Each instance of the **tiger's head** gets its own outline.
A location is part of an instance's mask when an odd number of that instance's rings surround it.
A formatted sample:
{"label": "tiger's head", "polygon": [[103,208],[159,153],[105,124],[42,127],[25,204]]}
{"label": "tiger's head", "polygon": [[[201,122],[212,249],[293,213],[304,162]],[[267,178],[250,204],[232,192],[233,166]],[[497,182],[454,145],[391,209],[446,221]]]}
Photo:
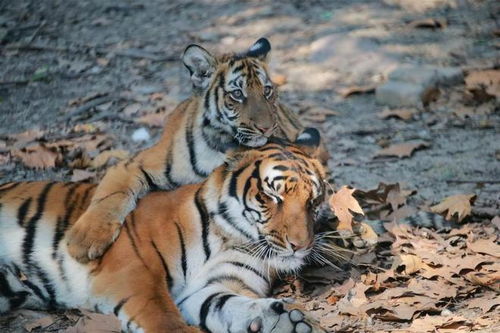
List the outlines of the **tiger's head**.
{"label": "tiger's head", "polygon": [[[223,227],[226,222],[232,223],[233,228],[247,235],[247,244],[250,251],[268,262],[278,270],[287,271],[296,269],[303,265],[314,244],[314,227],[319,206],[325,199],[325,172],[320,162],[308,156],[319,145],[319,132],[313,128],[305,130],[294,145],[284,145],[280,143],[269,143],[263,146],[232,155],[224,170],[224,193],[221,198],[225,220],[220,223]],[[308,145],[304,146],[305,141]]]}
{"label": "tiger's head", "polygon": [[277,127],[275,116],[277,105],[277,91],[269,76],[267,66],[271,45],[267,39],[261,38],[244,53],[234,54],[227,54],[216,57],[200,46],[193,44],[187,47],[183,55],[183,62],[189,71],[194,90],[201,98],[200,102],[204,110],[204,130],[212,130],[224,133],[227,139],[249,147],[258,147],[266,143]]}

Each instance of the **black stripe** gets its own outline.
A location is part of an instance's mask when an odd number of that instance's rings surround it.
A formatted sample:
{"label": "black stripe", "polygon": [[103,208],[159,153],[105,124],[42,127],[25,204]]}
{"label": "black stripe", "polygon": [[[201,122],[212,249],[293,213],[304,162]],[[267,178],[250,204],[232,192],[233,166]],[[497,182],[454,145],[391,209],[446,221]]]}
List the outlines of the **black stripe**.
{"label": "black stripe", "polygon": [[48,183],[43,189],[41,193],[37,199],[37,208],[36,212],[32,218],[28,222],[26,227],[26,231],[22,246],[23,254],[23,262],[26,267],[28,271],[30,271],[31,261],[31,257],[33,249],[36,230],[36,225],[38,221],[42,216],[45,206],[47,195],[54,183]]}
{"label": "black stripe", "polygon": [[229,261],[225,263],[227,263],[238,267],[243,268],[247,270],[252,272],[261,278],[267,283],[269,284],[269,279],[256,269],[255,268],[243,263],[235,261]]}
{"label": "black stripe", "polygon": [[45,301],[46,299],[39,287],[37,286],[33,283],[28,280],[24,280],[26,281],[23,281],[24,285],[31,289],[36,296]]}
{"label": "black stripe", "polygon": [[169,292],[172,288],[173,284],[173,280],[170,273],[168,266],[162,255],[158,249],[154,241],[151,241],[151,243],[157,254],[160,259],[161,263],[166,275],[166,281],[167,289]]}
{"label": "black stripe", "polygon": [[120,300],[118,304],[114,307],[113,312],[116,315],[114,316],[118,316],[119,313],[121,309],[124,305],[129,299],[131,297],[127,297]]}
{"label": "black stripe", "polygon": [[198,166],[196,156],[195,148],[195,144],[193,135],[194,119],[188,124],[187,123],[186,132],[186,140],[188,147],[190,161],[192,169],[195,174],[200,177],[205,178],[209,175],[205,172],[204,171],[199,169]]}
{"label": "black stripe", "polygon": [[90,185],[85,191],[80,201],[80,209],[82,209],[87,206],[87,201],[91,191],[97,186],[95,185]]}
{"label": "black stripe", "polygon": [[19,226],[23,226],[24,225],[24,221],[28,212],[30,204],[31,204],[32,198],[27,198],[23,203],[18,209],[17,220]]}
{"label": "black stripe", "polygon": [[222,293],[214,293],[206,298],[202,305],[200,309],[200,325],[199,323],[200,328],[206,331],[207,332],[211,332],[206,325],[206,321],[210,308],[212,300],[216,297]]}
{"label": "black stripe", "polygon": [[64,203],[64,208],[66,211],[64,217],[58,218],[56,226],[55,231],[53,242],[53,251],[52,256],[54,259],[56,258],[59,245],[70,222],[70,218],[77,204],[76,200],[71,200],[73,199],[76,188],[81,185],[77,183],[75,184],[71,184],[71,186],[66,194],[66,197]]}
{"label": "black stripe", "polygon": [[229,186],[229,195],[234,198],[239,200],[239,198],[237,195],[237,186],[238,178],[241,174],[247,167],[247,165],[233,172],[231,178]]}
{"label": "black stripe", "polygon": [[218,213],[221,218],[226,221],[229,225],[235,229],[240,233],[246,237],[246,238],[250,239],[254,238],[249,233],[240,227],[238,225],[230,215],[229,216],[227,204],[223,202],[220,202],[218,208]]}
{"label": "black stripe", "polygon": [[168,152],[167,157],[165,171],[164,173],[168,183],[168,188],[171,189],[176,188],[182,186],[178,182],[174,181],[171,175],[173,159],[172,156],[173,154],[172,149],[170,146],[170,151]]}
{"label": "black stripe", "polygon": [[217,300],[217,302],[215,306],[215,310],[220,311],[224,306],[227,301],[231,298],[237,296],[233,294],[227,294],[222,296]]}
{"label": "black stripe", "polygon": [[185,244],[181,228],[180,227],[176,221],[175,224],[177,231],[180,243],[181,249],[181,265],[183,273],[184,279],[186,279],[187,265],[187,260],[186,253]]}
{"label": "black stripe", "polygon": [[143,167],[140,167],[140,171],[141,171],[143,175],[146,180],[148,187],[150,191],[155,191],[159,190],[159,188],[155,182],[153,180],[151,176],[148,172],[145,171]]}
{"label": "black stripe", "polygon": [[205,256],[207,262],[211,254],[211,250],[209,244],[208,238],[209,230],[209,225],[210,221],[208,212],[202,197],[201,196],[201,188],[195,193],[195,204],[199,214],[202,227],[202,239]]}
{"label": "black stripe", "polygon": [[207,282],[206,286],[207,286],[225,281],[231,281],[239,283],[243,288],[248,290],[256,295],[260,295],[260,293],[246,284],[242,279],[234,275],[224,274],[226,275],[222,275],[210,278]]}
{"label": "black stripe", "polygon": [[124,228],[132,246],[134,252],[139,259],[146,268],[147,269],[149,270],[150,269],[148,265],[142,256],[137,245],[133,236],[130,230],[128,223],[124,223]]}
{"label": "black stripe", "polygon": [[6,277],[5,276],[1,271],[0,273],[0,295],[2,295],[8,297],[8,298],[14,296],[15,293],[14,293],[9,284]]}

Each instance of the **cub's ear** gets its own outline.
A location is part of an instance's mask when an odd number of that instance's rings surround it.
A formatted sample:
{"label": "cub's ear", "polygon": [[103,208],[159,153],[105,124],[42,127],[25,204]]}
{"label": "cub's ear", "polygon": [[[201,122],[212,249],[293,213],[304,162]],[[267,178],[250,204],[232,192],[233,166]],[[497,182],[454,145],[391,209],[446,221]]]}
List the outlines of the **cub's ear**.
{"label": "cub's ear", "polygon": [[310,156],[314,156],[320,145],[321,138],[320,134],[318,130],[314,128],[306,128],[297,138],[294,144],[298,146],[298,148],[308,155]]}
{"label": "cub's ear", "polygon": [[249,57],[253,57],[266,62],[269,60],[269,54],[271,50],[271,45],[268,39],[264,38],[261,38],[255,42],[248,50],[246,54]]}
{"label": "cub's ear", "polygon": [[182,57],[182,60],[187,69],[189,70],[193,87],[198,90],[205,90],[209,85],[212,76],[215,71],[217,63],[216,59],[206,50],[202,47],[195,44],[190,44],[185,50]]}

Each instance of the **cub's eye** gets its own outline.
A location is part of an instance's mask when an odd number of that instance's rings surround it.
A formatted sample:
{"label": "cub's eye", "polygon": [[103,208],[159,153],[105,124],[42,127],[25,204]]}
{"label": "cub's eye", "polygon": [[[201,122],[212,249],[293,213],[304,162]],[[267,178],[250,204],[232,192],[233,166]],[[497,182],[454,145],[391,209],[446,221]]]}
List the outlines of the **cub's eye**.
{"label": "cub's eye", "polygon": [[241,90],[237,89],[238,90],[234,90],[230,92],[231,97],[234,99],[239,101],[240,100],[243,98],[243,92]]}
{"label": "cub's eye", "polygon": [[266,86],[264,89],[264,95],[267,97],[271,96],[273,92],[273,88],[270,86]]}

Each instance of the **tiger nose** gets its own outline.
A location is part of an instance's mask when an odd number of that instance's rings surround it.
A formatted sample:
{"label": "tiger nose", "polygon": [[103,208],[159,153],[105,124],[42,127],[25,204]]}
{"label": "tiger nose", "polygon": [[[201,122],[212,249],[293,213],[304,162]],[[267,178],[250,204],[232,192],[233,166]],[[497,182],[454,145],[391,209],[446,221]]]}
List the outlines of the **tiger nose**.
{"label": "tiger nose", "polygon": [[312,244],[312,240],[306,238],[304,239],[287,239],[287,240],[291,247],[293,251],[299,251],[297,250],[307,249],[311,248]]}

